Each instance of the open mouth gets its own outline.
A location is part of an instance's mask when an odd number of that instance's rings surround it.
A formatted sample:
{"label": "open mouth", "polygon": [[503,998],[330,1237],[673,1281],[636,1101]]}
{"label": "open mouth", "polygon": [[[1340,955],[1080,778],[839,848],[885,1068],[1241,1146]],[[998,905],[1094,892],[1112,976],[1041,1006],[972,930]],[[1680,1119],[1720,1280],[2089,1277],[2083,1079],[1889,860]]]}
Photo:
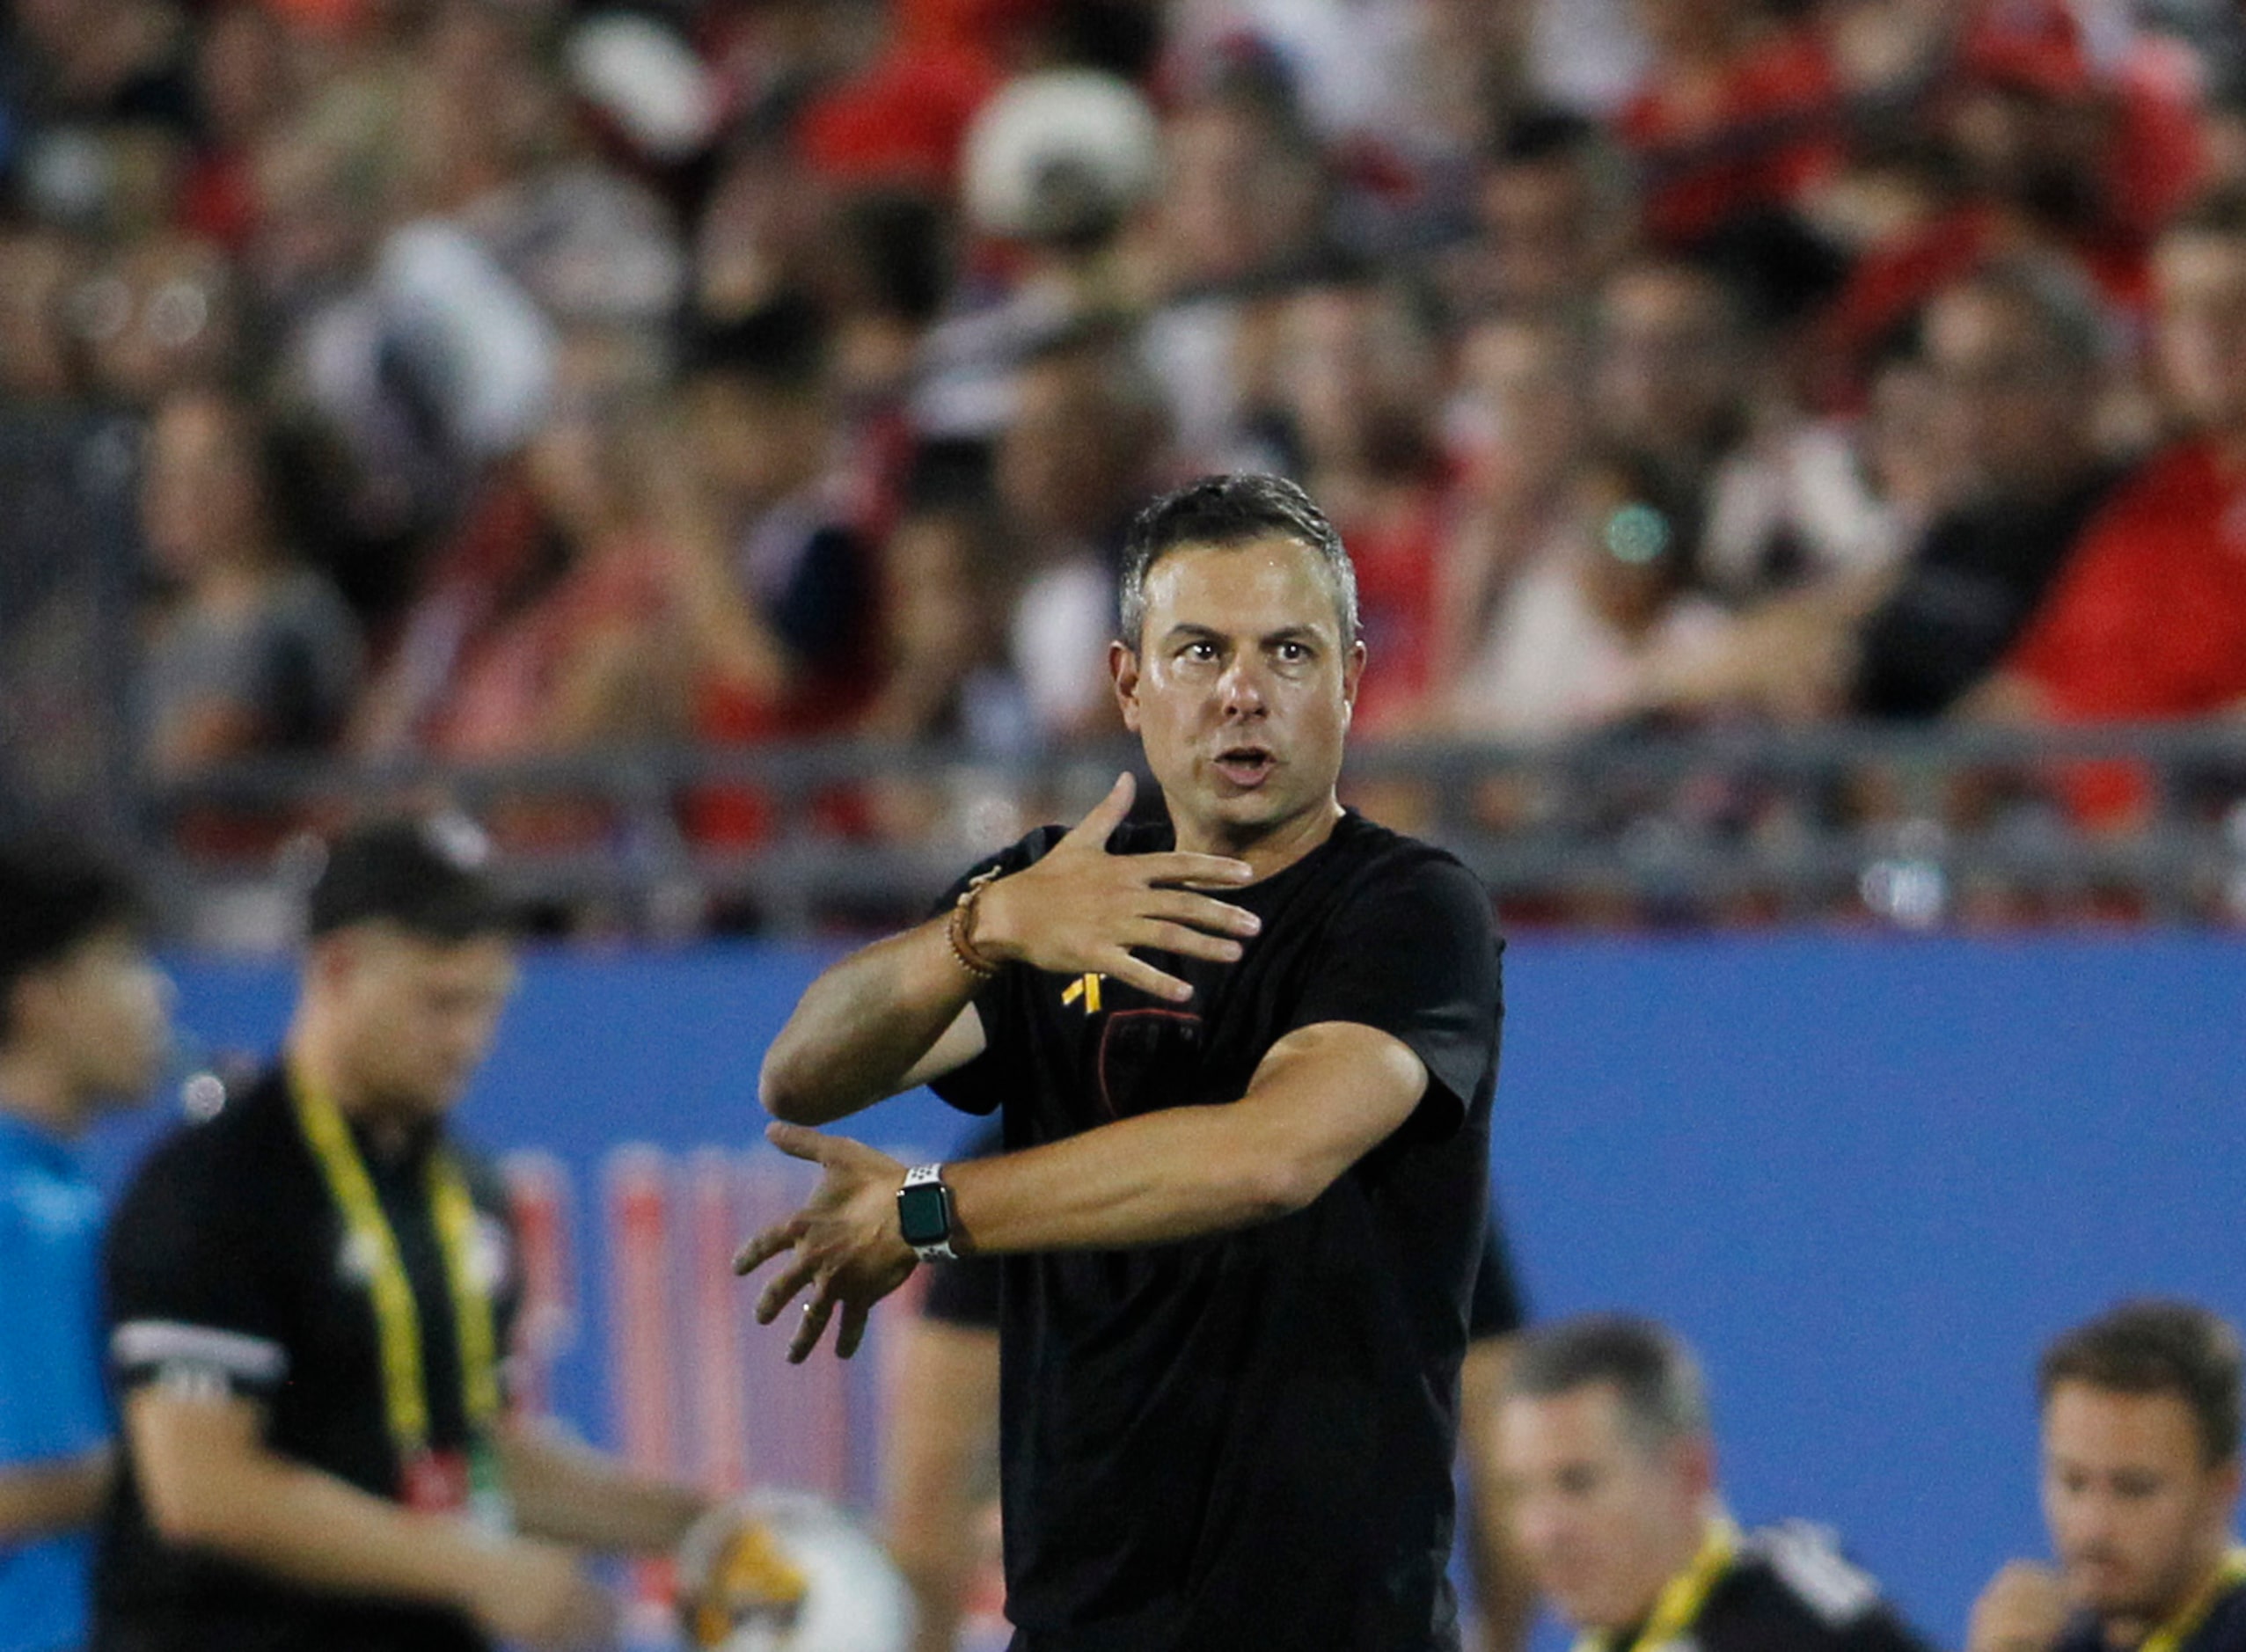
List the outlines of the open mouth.
{"label": "open mouth", "polygon": [[1213,766],[1234,786],[1251,789],[1261,785],[1276,767],[1277,760],[1273,753],[1262,747],[1244,745],[1225,749],[1216,755]]}

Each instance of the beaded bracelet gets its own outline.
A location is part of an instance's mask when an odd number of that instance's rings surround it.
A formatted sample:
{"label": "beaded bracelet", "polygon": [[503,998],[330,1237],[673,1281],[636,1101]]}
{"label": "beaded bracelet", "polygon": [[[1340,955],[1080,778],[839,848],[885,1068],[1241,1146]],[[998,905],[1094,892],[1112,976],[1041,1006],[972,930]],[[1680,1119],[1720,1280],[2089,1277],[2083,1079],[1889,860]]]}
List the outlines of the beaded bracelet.
{"label": "beaded bracelet", "polygon": [[969,939],[979,898],[988,885],[1000,875],[999,869],[993,868],[972,878],[959,897],[949,916],[946,932],[954,955],[961,966],[979,981],[988,981],[997,974],[999,966],[978,952]]}

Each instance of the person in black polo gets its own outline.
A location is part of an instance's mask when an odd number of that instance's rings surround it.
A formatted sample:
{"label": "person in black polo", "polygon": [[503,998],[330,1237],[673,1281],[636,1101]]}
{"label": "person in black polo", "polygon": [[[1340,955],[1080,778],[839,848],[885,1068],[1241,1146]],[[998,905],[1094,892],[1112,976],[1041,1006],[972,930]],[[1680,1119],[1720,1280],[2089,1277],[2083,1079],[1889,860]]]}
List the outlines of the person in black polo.
{"label": "person in black polo", "polygon": [[[856,1348],[869,1309],[922,1259],[978,1252],[1004,1257],[1000,1459],[1008,1606],[1019,1652],[1161,1652],[1261,1646],[1423,1652],[1458,1646],[1455,1603],[1445,1577],[1455,1513],[1451,1474],[1469,1296],[1483,1237],[1500,1014],[1499,955],[1486,889],[1457,859],[1342,808],[1335,794],[1345,735],[1364,662],[1348,554],[1323,514],[1292,484],[1265,476],[1209,477],[1147,507],[1129,536],[1110,667],[1120,708],[1161,789],[1166,818],[1126,826],[1135,784],[1127,775],[1072,831],[1046,827],[980,867],[943,917],[854,954],[814,982],[767,1054],[760,1079],[773,1142],[825,1171],[805,1210],[750,1239],[741,1269],[786,1256],[757,1304],[766,1319],[808,1290],[792,1355],[807,1357],[838,1312],[837,1351]],[[808,1129],[928,1081],[963,1111],[1003,1114],[1006,1153],[960,1166],[907,1167],[860,1144]]]}
{"label": "person in black polo", "polygon": [[310,896],[309,943],[296,1012],[281,1062],[207,1122],[187,1125],[153,1152],[121,1202],[105,1249],[109,1361],[123,1401],[126,1452],[97,1546],[95,1647],[105,1652],[466,1652],[500,1640],[550,1647],[598,1642],[609,1634],[608,1601],[581,1568],[580,1549],[669,1550],[706,1511],[699,1494],[635,1476],[508,1415],[502,1371],[520,1282],[499,1188],[448,1137],[444,1116],[483,1056],[514,979],[511,949],[471,825],[441,819],[374,823],[336,843]]}
{"label": "person in black polo", "polygon": [[1524,1338],[1510,1372],[1498,1422],[1499,1453],[1519,1548],[1549,1604],[1579,1632],[1578,1652],[1646,1652],[1682,1646],[1705,1652],[1929,1652],[1867,1575],[1839,1554],[1825,1529],[1796,1520],[1742,1532],[1726,1514],[1716,1488],[1714,1444],[1698,1364],[1679,1337],[1650,1321],[1625,1315],[1588,1315],[1545,1327]]}
{"label": "person in black polo", "polygon": [[2043,1504],[2058,1568],[2016,1560],[1999,1571],[1972,1608],[1966,1652],[2246,1652],[2246,1555],[2234,1532],[2242,1481],[2242,1375],[2246,1361],[2235,1328],[2198,1304],[2158,1298],[2126,1301],[2058,1338],[2040,1361]]}

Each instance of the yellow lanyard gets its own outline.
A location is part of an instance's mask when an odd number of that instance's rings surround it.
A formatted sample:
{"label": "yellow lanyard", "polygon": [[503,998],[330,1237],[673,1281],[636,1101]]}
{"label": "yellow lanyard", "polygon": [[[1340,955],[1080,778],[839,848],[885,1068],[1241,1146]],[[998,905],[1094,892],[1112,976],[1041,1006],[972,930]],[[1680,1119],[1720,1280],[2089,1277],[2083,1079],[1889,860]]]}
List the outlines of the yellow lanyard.
{"label": "yellow lanyard", "polygon": [[1663,1586],[1642,1629],[1625,1648],[1611,1646],[1607,1635],[1587,1634],[1578,1640],[1573,1652],[1651,1652],[1679,1638],[1692,1627],[1711,1593],[1729,1571],[1738,1553],[1739,1531],[1730,1519],[1720,1515],[1710,1521],[1704,1540],[1691,1564]]}
{"label": "yellow lanyard", "polygon": [[[331,1099],[293,1065],[288,1076],[300,1124],[344,1221],[354,1252],[366,1259],[378,1335],[389,1425],[402,1463],[428,1450],[429,1424],[418,1308],[395,1237],[347,1123]],[[473,1265],[476,1212],[465,1179],[450,1154],[438,1147],[428,1155],[428,1189],[453,1305],[467,1420],[473,1436],[495,1421],[501,1408],[492,1302]]]}
{"label": "yellow lanyard", "polygon": [[2137,1652],[2175,1652],[2196,1633],[2221,1597],[2233,1588],[2246,1581],[2246,1548],[2232,1547],[2211,1577],[2182,1608],[2138,1645]]}

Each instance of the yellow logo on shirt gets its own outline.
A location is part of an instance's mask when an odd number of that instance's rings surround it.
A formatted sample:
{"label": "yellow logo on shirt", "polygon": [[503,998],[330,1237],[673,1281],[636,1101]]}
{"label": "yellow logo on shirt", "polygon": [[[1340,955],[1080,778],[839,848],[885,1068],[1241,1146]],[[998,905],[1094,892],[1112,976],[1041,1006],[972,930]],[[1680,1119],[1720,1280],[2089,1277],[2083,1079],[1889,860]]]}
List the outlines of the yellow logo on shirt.
{"label": "yellow logo on shirt", "polygon": [[1062,997],[1063,1004],[1074,1004],[1081,998],[1085,1012],[1088,1016],[1101,1012],[1101,984],[1104,978],[1102,974],[1088,973],[1080,976],[1064,990]]}

